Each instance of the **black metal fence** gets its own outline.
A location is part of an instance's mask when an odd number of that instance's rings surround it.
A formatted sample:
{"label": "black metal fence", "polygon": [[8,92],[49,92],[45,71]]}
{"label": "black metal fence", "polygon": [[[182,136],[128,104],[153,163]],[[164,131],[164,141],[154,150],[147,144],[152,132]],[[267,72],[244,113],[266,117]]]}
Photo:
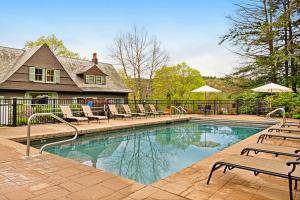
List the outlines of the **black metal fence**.
{"label": "black metal fence", "polygon": [[[132,101],[117,99],[113,99],[109,100],[105,99],[45,99],[13,99],[0,99],[0,126],[15,126],[27,124],[27,121],[30,116],[35,113],[53,113],[61,117],[63,116],[60,109],[60,105],[69,105],[75,117],[76,116],[82,116],[83,112],[81,108],[81,105],[87,104],[91,106],[93,113],[99,115],[109,115],[107,104],[115,104],[120,112],[121,114],[123,111],[122,104],[128,104],[133,112],[139,112],[137,108],[137,104],[144,104],[147,111],[149,108],[149,104],[153,104],[157,110],[168,112],[171,112],[171,106],[182,106],[188,113],[195,114],[219,114],[226,115],[249,114],[253,114],[258,115],[265,114],[271,110],[267,108],[265,101],[245,101],[223,100],[209,100],[205,101],[199,100],[146,100]],[[46,123],[55,123],[55,119],[44,117],[34,119],[33,123],[39,124]]]}

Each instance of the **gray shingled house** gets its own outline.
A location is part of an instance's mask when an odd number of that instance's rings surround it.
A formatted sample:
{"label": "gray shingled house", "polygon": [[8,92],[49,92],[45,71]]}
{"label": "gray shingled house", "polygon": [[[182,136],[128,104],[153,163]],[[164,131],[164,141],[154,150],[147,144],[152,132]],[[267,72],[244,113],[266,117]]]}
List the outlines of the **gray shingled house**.
{"label": "gray shingled house", "polygon": [[43,97],[55,99],[75,99],[90,98],[113,99],[127,99],[130,90],[126,88],[120,77],[114,67],[110,64],[98,62],[97,55],[95,52],[91,61],[87,60],[55,56],[46,44],[26,50],[4,47],[0,47],[0,99],[24,98],[29,99]]}

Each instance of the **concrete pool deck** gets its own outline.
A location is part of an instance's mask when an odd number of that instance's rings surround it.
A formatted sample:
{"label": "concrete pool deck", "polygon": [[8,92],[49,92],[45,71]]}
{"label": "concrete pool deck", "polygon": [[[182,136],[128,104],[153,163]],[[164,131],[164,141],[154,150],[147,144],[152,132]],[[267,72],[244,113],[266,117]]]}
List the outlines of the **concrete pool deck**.
{"label": "concrete pool deck", "polygon": [[[251,142],[256,142],[259,133],[252,136],[217,153],[186,168],[166,178],[147,186],[88,166],[83,165],[72,160],[46,153],[41,156],[24,159],[25,147],[26,146],[7,139],[18,139],[23,138],[26,134],[26,127],[9,127],[5,128],[1,127],[0,132],[0,199],[72,199],[135,200],[197,200],[228,200],[232,199],[245,200],[266,200],[270,199],[279,200],[283,200],[288,199],[288,189],[287,180],[260,174],[261,175],[255,176],[250,172],[239,170],[233,170],[223,174],[222,170],[215,172],[210,185],[206,185],[207,177],[213,163],[228,155],[235,154],[239,154],[242,147]],[[78,125],[83,133],[104,126],[109,130],[109,127],[126,126],[131,127],[137,124],[164,123],[171,118],[162,116],[161,118],[154,118],[131,120],[110,120],[109,125],[104,122],[100,124],[94,123]],[[39,137],[47,135],[52,136],[61,132],[72,130],[60,124],[48,125],[41,125],[33,126],[33,136]],[[213,119],[222,119],[251,120],[256,121],[265,119],[253,116],[241,116],[212,116]],[[279,145],[299,147],[299,143],[287,140],[286,141],[273,139],[266,142]],[[270,155],[262,154],[257,156],[275,159],[286,160],[289,158],[282,156],[276,158]],[[295,192],[295,199],[300,199],[300,192]],[[32,147],[32,153],[36,154],[37,150]],[[202,117],[204,116],[190,115],[188,117]]]}

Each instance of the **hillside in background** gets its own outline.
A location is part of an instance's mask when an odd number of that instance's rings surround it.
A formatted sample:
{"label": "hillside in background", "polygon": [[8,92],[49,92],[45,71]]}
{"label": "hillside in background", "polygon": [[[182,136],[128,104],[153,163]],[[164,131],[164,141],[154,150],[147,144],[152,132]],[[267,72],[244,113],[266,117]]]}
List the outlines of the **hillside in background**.
{"label": "hillside in background", "polygon": [[234,95],[236,95],[246,91],[249,90],[249,85],[250,87],[249,81],[242,79],[238,78],[226,77],[219,78],[215,77],[203,77],[207,85],[218,89],[222,91],[222,97],[225,99],[230,98]]}

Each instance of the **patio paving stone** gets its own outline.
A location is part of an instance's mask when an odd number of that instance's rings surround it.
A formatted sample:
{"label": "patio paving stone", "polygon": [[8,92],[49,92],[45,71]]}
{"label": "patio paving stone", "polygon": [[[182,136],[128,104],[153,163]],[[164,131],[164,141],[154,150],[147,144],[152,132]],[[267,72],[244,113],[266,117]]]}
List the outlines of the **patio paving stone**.
{"label": "patio paving stone", "polygon": [[[256,142],[257,135],[252,136],[243,141],[194,164],[174,174],[148,186],[112,174],[107,172],[83,165],[75,161],[46,153],[41,156],[29,158],[24,158],[25,146],[16,142],[8,140],[7,138],[23,138],[26,134],[25,127],[12,128],[0,128],[0,200],[30,199],[30,200],[53,199],[61,199],[72,200],[76,199],[88,200],[92,199],[115,200],[234,200],[289,200],[288,195],[287,180],[281,178],[260,174],[256,177],[250,172],[235,169],[224,174],[222,170],[216,171],[209,185],[206,184],[207,178],[213,163],[227,155],[238,154],[244,145],[252,142]],[[92,127],[87,127],[91,125],[79,125],[80,129],[85,131],[100,128],[112,129],[116,124],[119,127],[125,127],[132,126],[136,123],[140,125],[169,119],[167,116],[162,118],[123,120],[113,120],[109,123],[102,122],[101,124],[93,123]],[[60,134],[56,131],[59,126],[55,128],[51,125],[39,125],[33,126],[35,138]],[[279,145],[299,147],[299,143],[288,140],[275,140],[267,140],[266,143]],[[257,118],[253,116],[227,116],[223,118],[230,119],[263,120],[263,118]],[[280,156],[275,159],[273,155],[259,154],[255,156],[267,158],[282,160],[283,162],[291,158]],[[298,190],[294,194],[296,200],[300,200],[300,194]],[[32,154],[38,154],[37,149],[31,148]],[[59,131],[64,131],[69,128],[64,127]],[[215,119],[221,116],[213,116],[210,118]]]}

